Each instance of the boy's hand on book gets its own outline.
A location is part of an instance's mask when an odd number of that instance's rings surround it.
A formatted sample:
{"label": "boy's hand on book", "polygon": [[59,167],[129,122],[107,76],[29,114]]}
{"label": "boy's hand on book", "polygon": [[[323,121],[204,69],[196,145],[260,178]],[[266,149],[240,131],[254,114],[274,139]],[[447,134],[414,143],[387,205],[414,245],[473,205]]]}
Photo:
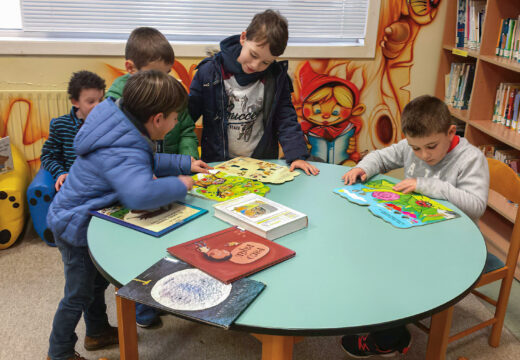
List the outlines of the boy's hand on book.
{"label": "boy's hand on book", "polygon": [[400,182],[393,187],[393,190],[396,191],[404,193],[409,193],[415,191],[417,184],[417,180],[414,178],[408,178]]}
{"label": "boy's hand on book", "polygon": [[191,168],[191,172],[196,173],[204,173],[208,174],[209,173],[209,169],[213,169],[213,167],[210,167],[208,164],[201,160],[195,160],[192,156]]}
{"label": "boy's hand on book", "polygon": [[350,185],[354,184],[358,181],[358,177],[363,183],[367,180],[367,176],[364,170],[360,168],[353,168],[342,176],[342,180],[343,180],[345,185]]}
{"label": "boy's hand on book", "polygon": [[56,192],[58,192],[65,181],[66,178],[68,174],[66,173],[67,174],[63,174],[58,177],[56,182],[55,185]]}
{"label": "boy's hand on book", "polygon": [[189,176],[181,175],[177,178],[182,182],[183,182],[186,187],[188,191],[192,189],[194,184],[194,180]]}
{"label": "boy's hand on book", "polygon": [[295,170],[297,168],[301,169],[308,175],[318,175],[320,171],[319,169],[304,160],[296,160],[291,163],[290,170],[291,172]]}

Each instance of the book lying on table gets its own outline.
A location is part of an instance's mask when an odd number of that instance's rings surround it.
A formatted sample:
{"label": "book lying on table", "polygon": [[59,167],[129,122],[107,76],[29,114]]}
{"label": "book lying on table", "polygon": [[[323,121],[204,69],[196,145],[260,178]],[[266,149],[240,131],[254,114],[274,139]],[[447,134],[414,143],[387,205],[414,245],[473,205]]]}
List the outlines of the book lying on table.
{"label": "book lying on table", "polygon": [[230,200],[214,205],[214,216],[229,223],[250,231],[269,240],[273,240],[306,227],[308,223],[308,219],[305,214],[289,208],[273,201],[255,194],[248,194],[235,199]]}
{"label": "book lying on table", "polygon": [[159,208],[148,210],[132,210],[120,205],[116,205],[95,211],[90,211],[91,215],[149,234],[158,237],[206,213],[207,210],[191,205],[186,204],[179,202],[175,202]]}
{"label": "book lying on table", "polygon": [[271,189],[259,181],[248,179],[243,177],[226,174],[217,170],[210,170],[210,174],[199,173],[192,176],[194,180],[194,185],[192,189],[189,193],[196,196],[218,201],[224,201],[245,195],[243,194],[255,193],[263,196]]}
{"label": "book lying on table", "polygon": [[237,281],[232,284],[225,284],[198,270],[185,263],[169,258],[163,258],[140,275],[118,290],[117,295],[121,297],[167,311],[180,317],[224,328],[228,328],[259,294],[266,287],[263,283],[245,278]]}
{"label": "book lying on table", "polygon": [[167,249],[170,254],[183,261],[190,264],[221,281],[227,284],[281,262],[295,256],[294,251],[246,230],[242,230],[236,227],[232,227],[174,246]]}
{"label": "book lying on table", "polygon": [[214,168],[230,174],[260,181],[266,183],[273,183],[280,184],[287,181],[291,181],[300,173],[296,171],[290,171],[288,167],[273,163],[257,159],[246,157],[237,157],[217,165]]}
{"label": "book lying on table", "polygon": [[334,192],[356,204],[363,205],[367,205],[370,212],[395,226],[399,228],[408,228],[442,221],[459,217],[458,213],[424,195],[413,193],[406,194],[392,190],[395,183],[387,180],[381,179],[368,181],[364,183],[358,183],[335,189]]}

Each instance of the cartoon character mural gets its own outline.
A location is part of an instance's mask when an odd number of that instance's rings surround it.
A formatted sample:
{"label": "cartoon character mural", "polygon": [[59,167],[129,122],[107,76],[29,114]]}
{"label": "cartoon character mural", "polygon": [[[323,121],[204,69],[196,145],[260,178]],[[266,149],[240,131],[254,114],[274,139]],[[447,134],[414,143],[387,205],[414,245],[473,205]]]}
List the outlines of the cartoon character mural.
{"label": "cartoon character mural", "polygon": [[[410,100],[410,74],[414,58],[414,42],[421,27],[430,24],[436,16],[441,0],[390,0],[381,2],[381,7],[376,49],[374,59],[366,60],[323,59],[305,60],[297,65],[294,72],[294,85],[293,102],[296,108],[302,128],[307,135],[312,154],[332,163],[350,165],[357,163],[362,156],[370,150],[387,146],[400,140],[402,136],[400,129],[400,115],[404,107]],[[343,83],[352,93],[354,99],[357,89],[360,96],[352,102],[350,117],[344,121],[343,126],[355,129],[352,134],[344,133],[333,138],[329,136],[334,132],[329,120],[327,126],[312,131],[317,125],[312,123],[304,112],[306,103],[310,98],[307,94],[318,89],[305,79],[311,70],[321,78],[321,88],[333,88],[344,80],[354,85],[355,89]],[[334,140],[334,156],[318,155],[331,152],[331,140]],[[346,153],[338,154],[343,148]]]}

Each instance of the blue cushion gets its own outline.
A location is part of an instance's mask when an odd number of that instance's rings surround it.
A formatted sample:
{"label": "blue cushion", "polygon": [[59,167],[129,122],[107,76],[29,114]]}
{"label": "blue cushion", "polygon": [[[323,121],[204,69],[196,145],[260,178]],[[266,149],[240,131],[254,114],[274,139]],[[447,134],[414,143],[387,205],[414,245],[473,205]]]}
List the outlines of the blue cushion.
{"label": "blue cushion", "polygon": [[505,266],[505,264],[498,258],[494,255],[488,252],[487,255],[486,262],[485,264],[483,273],[488,273],[501,268]]}
{"label": "blue cushion", "polygon": [[46,219],[50,204],[56,192],[54,187],[55,183],[54,179],[50,173],[41,167],[37,174],[31,183],[27,190],[27,199],[29,204],[29,208],[34,227],[40,238],[50,246],[55,246],[54,238],[52,232],[48,229]]}

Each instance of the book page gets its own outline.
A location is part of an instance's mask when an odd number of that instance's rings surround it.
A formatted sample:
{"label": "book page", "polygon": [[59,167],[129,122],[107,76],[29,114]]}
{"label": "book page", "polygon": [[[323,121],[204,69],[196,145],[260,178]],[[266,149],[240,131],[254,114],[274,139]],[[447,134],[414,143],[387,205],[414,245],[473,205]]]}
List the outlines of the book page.
{"label": "book page", "polygon": [[296,171],[291,172],[288,167],[265,161],[246,157],[237,157],[228,161],[215,166],[215,168],[229,174],[243,177],[264,182],[265,183],[273,183],[278,184],[293,180],[300,173]]}

